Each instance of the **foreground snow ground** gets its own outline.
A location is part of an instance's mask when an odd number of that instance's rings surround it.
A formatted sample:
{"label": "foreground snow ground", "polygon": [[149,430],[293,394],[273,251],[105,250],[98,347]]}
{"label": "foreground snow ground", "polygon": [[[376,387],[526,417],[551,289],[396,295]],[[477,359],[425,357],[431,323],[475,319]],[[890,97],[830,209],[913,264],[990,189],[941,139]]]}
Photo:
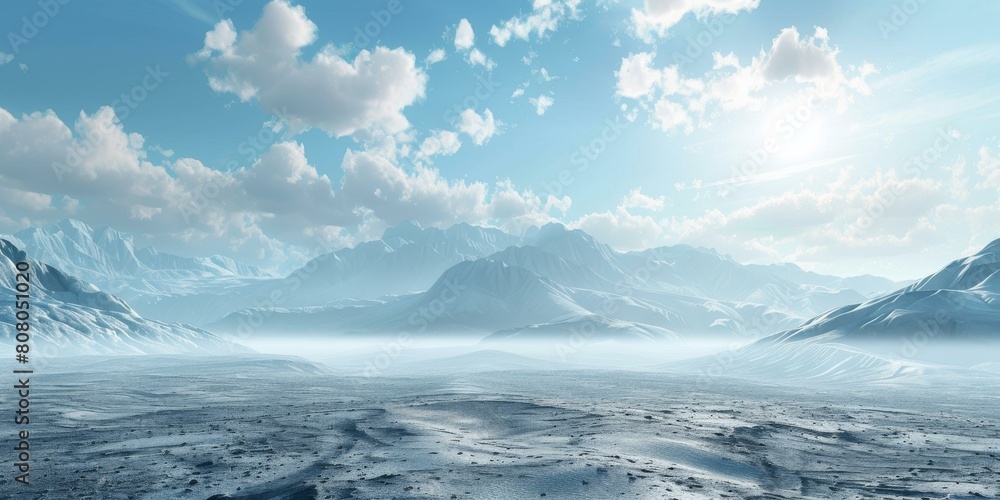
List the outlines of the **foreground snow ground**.
{"label": "foreground snow ground", "polygon": [[[988,498],[1000,496],[1000,389],[995,378],[947,377],[898,383],[794,386],[646,371],[501,369],[497,371],[452,370],[370,377],[293,358],[241,357],[157,357],[63,359],[49,366],[33,380],[33,490],[38,498],[541,498]],[[2,491],[17,487],[4,477]]]}

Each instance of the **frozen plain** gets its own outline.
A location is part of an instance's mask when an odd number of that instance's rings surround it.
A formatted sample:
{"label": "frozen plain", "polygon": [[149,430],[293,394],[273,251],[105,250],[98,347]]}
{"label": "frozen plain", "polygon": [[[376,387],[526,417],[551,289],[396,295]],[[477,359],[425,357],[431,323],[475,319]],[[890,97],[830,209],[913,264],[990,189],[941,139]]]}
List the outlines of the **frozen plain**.
{"label": "frozen plain", "polygon": [[[942,374],[889,383],[825,385],[768,384],[676,373],[598,369],[537,370],[546,362],[488,352],[428,362],[423,370],[397,370],[373,377],[359,376],[358,369],[319,365],[295,358],[154,356],[119,358],[64,358],[33,378],[32,494],[16,498],[543,498],[994,498],[1000,496],[1000,386],[989,372]],[[0,491],[16,491],[7,476]]]}

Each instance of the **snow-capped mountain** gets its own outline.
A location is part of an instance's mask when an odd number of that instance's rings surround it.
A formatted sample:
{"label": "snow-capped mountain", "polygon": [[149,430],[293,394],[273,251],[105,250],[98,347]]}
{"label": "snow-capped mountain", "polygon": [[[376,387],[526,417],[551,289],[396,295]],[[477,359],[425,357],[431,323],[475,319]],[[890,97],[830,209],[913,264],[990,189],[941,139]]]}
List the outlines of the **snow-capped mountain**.
{"label": "snow-capped mountain", "polygon": [[[31,345],[35,358],[56,355],[101,354],[202,353],[246,352],[245,348],[231,343],[203,330],[177,324],[167,324],[142,318],[121,299],[101,291],[96,287],[28,256],[11,242],[0,239],[0,283],[4,296],[13,297],[16,292],[16,264],[21,261],[29,262]],[[0,326],[4,343],[14,343],[16,312],[14,301],[10,300],[0,304]]]}
{"label": "snow-capped mountain", "polygon": [[262,333],[287,333],[328,335],[332,337],[355,334],[387,334],[401,332],[419,332],[456,334],[473,333],[481,337],[495,330],[565,318],[587,316],[588,311],[578,306],[569,295],[570,291],[525,269],[485,259],[458,263],[445,271],[427,291],[384,302],[313,308],[240,311],[209,327],[215,331],[238,331],[240,325],[257,324],[255,331]]}
{"label": "snow-capped mountain", "polygon": [[297,274],[308,274],[309,278],[305,283],[310,294],[321,288],[324,302],[341,298],[368,299],[427,290],[447,269],[460,262],[482,258],[519,243],[519,239],[498,229],[477,227],[462,223],[444,230],[436,228],[422,228],[415,222],[407,222],[387,230],[379,240],[365,243],[318,257],[304,266]]}
{"label": "snow-capped mountain", "polygon": [[225,283],[183,293],[134,298],[132,302],[137,309],[153,318],[171,318],[199,325],[214,322],[233,312],[248,308],[271,307],[289,308],[323,306],[346,301],[370,300],[425,291],[438,280],[443,272],[457,263],[483,257],[518,243],[519,238],[496,229],[460,224],[444,230],[436,228],[421,228],[418,223],[408,222],[386,230],[380,239],[318,256],[284,278],[256,280],[242,283]]}
{"label": "snow-capped mountain", "polygon": [[[422,294],[433,297],[435,283],[460,269],[489,269],[491,273],[466,274],[460,278],[468,293],[481,288],[477,280],[496,280],[492,273],[514,275],[523,271],[546,283],[563,296],[560,303],[571,304],[576,316],[563,318],[564,308],[557,307],[536,316],[526,315],[515,302],[485,301],[482,296],[458,298],[459,302],[473,304],[477,317],[452,311],[435,321],[435,328],[519,336],[592,328],[619,333],[632,327],[642,337],[741,334],[752,330],[756,336],[787,329],[824,310],[865,300],[865,293],[845,287],[843,279],[805,272],[793,266],[744,266],[712,250],[679,245],[636,252],[618,252],[584,232],[552,223],[515,237],[500,230],[461,224],[443,230],[407,222],[387,230],[380,239],[319,256],[285,278],[260,277],[259,270],[222,258],[185,258],[134,247],[132,238],[107,227],[96,231],[77,221],[65,221],[50,227],[19,232],[17,240],[25,243],[33,257],[72,269],[75,275],[125,298],[144,317],[206,326],[242,310],[280,309],[269,317],[297,317],[283,328],[363,333],[408,326],[407,304]],[[891,288],[894,283],[884,280],[873,286]],[[484,261],[470,268],[456,265]],[[361,313],[377,315],[376,319],[367,319]]]}
{"label": "snow-capped mountain", "polygon": [[80,221],[68,219],[46,227],[25,229],[5,238],[26,251],[31,257],[60,269],[67,273],[128,298],[145,295],[180,292],[192,286],[200,286],[206,280],[223,279],[257,278],[266,275],[257,268],[223,256],[199,257],[185,257],[159,252],[152,248],[136,248],[132,236],[109,227],[95,229]]}
{"label": "snow-capped mountain", "polygon": [[939,271],[900,290],[861,303],[839,307],[810,319],[798,327],[765,338],[751,345],[720,355],[675,364],[671,367],[729,376],[755,375],[786,379],[823,379],[828,380],[889,379],[921,373],[933,368],[928,363],[980,368],[996,362],[996,349],[1000,347],[1000,240],[996,240],[972,256],[954,261]]}
{"label": "snow-capped mountain", "polygon": [[[253,330],[260,333],[343,335],[378,334],[413,331],[441,334],[470,333],[493,340],[551,337],[584,333],[597,337],[677,338],[684,337],[766,335],[796,326],[803,320],[828,308],[865,300],[865,294],[838,286],[842,279],[778,267],[744,266],[714,251],[680,245],[630,253],[618,252],[582,231],[550,223],[518,238],[494,229],[460,225],[446,230],[423,228],[411,223],[388,230],[381,239],[322,256],[300,270],[301,287],[283,295],[279,305],[262,300],[211,325],[214,330],[232,331],[242,324],[258,324]],[[454,284],[456,290],[442,290],[444,283]],[[242,297],[266,295],[263,289]],[[803,275],[807,284],[789,280]],[[453,291],[447,302],[440,296]]]}
{"label": "snow-capped mountain", "polygon": [[935,344],[941,341],[972,340],[977,342],[1000,341],[1000,239],[972,256],[954,261],[939,271],[901,290],[869,301],[832,310],[770,340],[774,342],[792,342],[808,340],[834,341],[845,344],[860,345],[879,341],[897,344],[910,338],[911,342]]}
{"label": "snow-capped mountain", "polygon": [[[491,258],[460,262],[446,271],[426,292],[376,302],[339,304],[326,307],[255,309],[238,312],[209,327],[214,331],[236,333],[250,325],[257,334],[301,334],[339,336],[408,332],[441,335],[470,334],[493,341],[513,339],[550,339],[561,336],[583,335],[589,338],[632,338],[661,339],[691,336],[729,336],[742,334],[754,327],[754,319],[768,310],[762,306],[733,304],[655,291],[603,285],[608,291],[566,286],[527,268]],[[776,317],[770,328],[786,328],[797,323],[798,319],[772,312]],[[551,263],[555,269],[574,265],[546,255],[538,256],[542,261]],[[509,249],[496,255],[531,254],[536,251],[521,249]]]}

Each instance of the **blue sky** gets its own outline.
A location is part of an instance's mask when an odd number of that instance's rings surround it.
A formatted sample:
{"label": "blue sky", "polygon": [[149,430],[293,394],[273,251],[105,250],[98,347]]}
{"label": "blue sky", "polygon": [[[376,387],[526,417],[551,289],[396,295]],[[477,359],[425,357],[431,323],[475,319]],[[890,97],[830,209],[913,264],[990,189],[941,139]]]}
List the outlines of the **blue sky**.
{"label": "blue sky", "polygon": [[384,228],[407,218],[438,227],[466,221],[516,231],[553,220],[583,229],[622,250],[678,243],[713,247],[743,262],[791,262],[822,272],[917,277],[1000,236],[1000,142],[997,138],[1000,43],[992,22],[1000,12],[997,2],[798,2],[773,0],[549,0],[484,3],[425,1],[295,2],[164,0],[136,3],[71,1],[45,12],[43,2],[6,2],[1,6],[0,85],[0,175],[5,181],[0,227],[5,232],[69,217],[134,232],[143,244],[186,254],[222,253],[267,266],[287,267],[317,252],[378,237]]}

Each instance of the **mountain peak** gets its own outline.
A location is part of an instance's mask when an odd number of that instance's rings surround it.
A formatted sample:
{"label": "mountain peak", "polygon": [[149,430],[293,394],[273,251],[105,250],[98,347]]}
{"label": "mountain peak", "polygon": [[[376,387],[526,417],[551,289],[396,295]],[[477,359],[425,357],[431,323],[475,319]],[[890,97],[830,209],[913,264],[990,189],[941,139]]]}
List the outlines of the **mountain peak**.
{"label": "mountain peak", "polygon": [[426,231],[417,221],[405,221],[386,229],[383,234],[381,239],[388,240],[400,239],[401,240],[412,241],[419,238]]}
{"label": "mountain peak", "polygon": [[24,259],[24,253],[12,242],[6,239],[0,239],[0,255],[12,261],[17,262]]}
{"label": "mountain peak", "polygon": [[[71,219],[64,219],[50,226],[50,228],[57,229],[67,233],[79,233],[91,235],[95,232],[89,225],[81,221],[75,219]],[[54,230],[49,232],[55,232]]]}

